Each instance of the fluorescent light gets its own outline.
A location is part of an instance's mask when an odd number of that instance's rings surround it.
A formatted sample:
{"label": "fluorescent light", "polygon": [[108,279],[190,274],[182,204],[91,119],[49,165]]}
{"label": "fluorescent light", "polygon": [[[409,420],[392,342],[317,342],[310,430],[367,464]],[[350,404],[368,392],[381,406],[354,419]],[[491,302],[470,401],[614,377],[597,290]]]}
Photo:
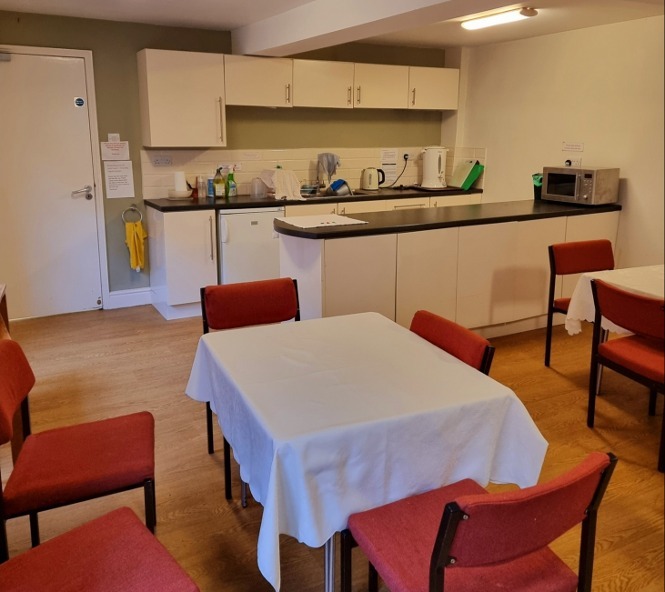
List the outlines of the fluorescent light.
{"label": "fluorescent light", "polygon": [[462,27],[468,30],[474,30],[507,23],[514,22],[538,15],[536,10],[532,8],[522,8],[492,15],[468,20],[461,23]]}

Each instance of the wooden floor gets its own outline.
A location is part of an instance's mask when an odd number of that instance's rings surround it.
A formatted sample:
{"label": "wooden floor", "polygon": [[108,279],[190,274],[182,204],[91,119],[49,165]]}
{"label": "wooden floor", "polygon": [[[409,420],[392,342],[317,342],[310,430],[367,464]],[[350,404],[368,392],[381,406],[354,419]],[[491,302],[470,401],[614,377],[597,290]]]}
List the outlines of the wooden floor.
{"label": "wooden floor", "polygon": [[[201,327],[200,319],[166,321],[150,306],[127,309],[89,312],[12,323],[11,334],[24,348],[38,379],[31,398],[33,431],[146,409],[156,416],[157,503],[158,511],[157,536],[205,592],[259,592],[272,590],[257,570],[255,549],[262,508],[254,501],[244,510],[240,507],[238,474],[234,472],[234,501],[226,502],[223,493],[221,435],[216,439],[217,452],[211,456],[206,453],[204,406],[185,397],[184,391]],[[543,367],[544,331],[536,331],[493,340],[496,350],[491,376],[516,391],[550,445],[541,477],[546,480],[579,462],[590,450],[613,451],[620,460],[600,511],[593,590],[599,591],[663,592],[664,588],[664,478],[655,469],[663,406],[660,396],[657,417],[648,417],[646,389],[606,370],[602,397],[597,403],[596,428],[590,431],[585,424],[590,331],[571,338],[559,327],[555,332],[551,369]],[[285,536],[282,542],[282,588],[283,592],[323,591],[323,550],[310,549]],[[135,491],[48,512],[40,517],[44,540],[93,518],[121,504],[130,506],[143,518],[142,492]],[[10,553],[14,556],[30,547],[27,518],[9,521]],[[556,542],[554,548],[572,568],[576,566],[578,530]],[[366,564],[356,549],[354,563],[354,591],[365,590]],[[9,446],[0,448],[0,467],[5,480],[11,469]]]}

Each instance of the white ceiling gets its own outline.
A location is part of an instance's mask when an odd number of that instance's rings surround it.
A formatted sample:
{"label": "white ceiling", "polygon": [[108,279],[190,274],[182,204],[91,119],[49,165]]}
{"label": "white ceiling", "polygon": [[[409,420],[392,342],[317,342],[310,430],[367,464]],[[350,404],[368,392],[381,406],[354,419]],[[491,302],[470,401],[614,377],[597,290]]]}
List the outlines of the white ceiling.
{"label": "white ceiling", "polygon": [[[355,41],[382,44],[440,48],[486,44],[542,35],[663,14],[663,0],[528,0],[522,3],[506,4],[506,0],[189,0],[54,0],[0,0],[0,10],[161,25],[200,28],[232,32],[233,53],[264,55],[287,55]],[[470,14],[499,12],[507,8],[531,6],[540,11],[537,17],[511,24],[478,31],[466,31],[458,24]]]}

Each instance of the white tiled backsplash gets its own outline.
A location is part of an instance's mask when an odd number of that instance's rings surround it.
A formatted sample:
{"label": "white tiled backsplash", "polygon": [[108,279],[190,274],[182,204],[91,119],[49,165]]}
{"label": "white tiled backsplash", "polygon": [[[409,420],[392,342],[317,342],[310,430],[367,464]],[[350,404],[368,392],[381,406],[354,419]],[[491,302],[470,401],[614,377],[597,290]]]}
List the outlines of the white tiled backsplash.
{"label": "white tiled backsplash", "polygon": [[[338,155],[341,163],[334,178],[346,180],[352,189],[359,187],[362,168],[381,166],[381,148],[303,148],[280,150],[221,150],[217,149],[201,150],[184,149],[178,150],[141,150],[141,159],[143,199],[157,199],[167,197],[169,189],[174,189],[174,171],[184,171],[190,185],[195,186],[196,176],[212,177],[219,165],[240,164],[235,174],[239,194],[248,194],[251,180],[266,169],[273,169],[278,165],[295,173],[302,182],[317,179],[317,154],[329,151]],[[407,186],[420,183],[422,179],[422,168],[421,147],[398,148],[400,158],[405,152],[418,157],[408,161],[403,174],[395,184]],[[446,167],[446,180],[450,179],[455,167],[460,161],[474,158],[484,165],[487,151],[483,148],[458,147],[448,149]],[[401,159],[397,166],[397,175],[401,172],[403,165]],[[482,188],[483,176],[473,186]]]}

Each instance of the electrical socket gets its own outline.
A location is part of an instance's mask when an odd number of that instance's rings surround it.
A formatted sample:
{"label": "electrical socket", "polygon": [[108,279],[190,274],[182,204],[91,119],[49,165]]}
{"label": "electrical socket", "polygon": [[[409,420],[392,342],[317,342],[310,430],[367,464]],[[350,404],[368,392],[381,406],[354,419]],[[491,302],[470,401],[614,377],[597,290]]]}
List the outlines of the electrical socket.
{"label": "electrical socket", "polygon": [[172,166],[172,157],[169,155],[159,155],[153,157],[153,166]]}
{"label": "electrical socket", "polygon": [[577,168],[581,167],[582,160],[580,159],[566,159],[564,163],[565,166],[577,167]]}
{"label": "electrical socket", "polygon": [[412,161],[416,159],[416,154],[412,153],[408,151],[404,150],[402,153],[402,161]]}
{"label": "electrical socket", "polygon": [[231,170],[232,166],[235,172],[241,171],[242,169],[242,164],[240,163],[230,163],[226,162],[228,163],[221,163],[217,165],[217,168],[223,167],[222,168],[223,171],[227,171]]}

